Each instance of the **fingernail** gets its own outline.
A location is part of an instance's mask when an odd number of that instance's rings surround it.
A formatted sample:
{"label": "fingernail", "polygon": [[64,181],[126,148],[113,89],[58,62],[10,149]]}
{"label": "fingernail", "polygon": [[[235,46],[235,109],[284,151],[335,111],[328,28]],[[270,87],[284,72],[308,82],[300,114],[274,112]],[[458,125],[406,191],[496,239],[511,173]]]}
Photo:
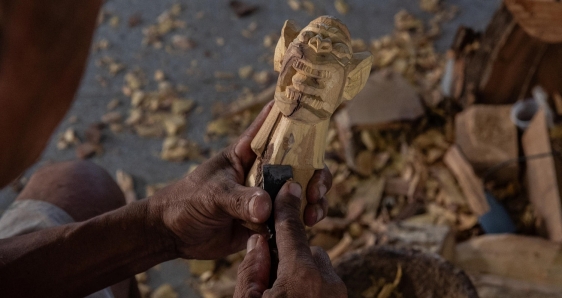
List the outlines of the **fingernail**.
{"label": "fingernail", "polygon": [[301,197],[301,192],[302,194],[301,186],[297,183],[293,182],[289,184],[289,190],[290,194],[299,198]]}
{"label": "fingernail", "polygon": [[317,219],[316,220],[317,223],[323,218],[324,212],[321,206],[316,206]]}
{"label": "fingernail", "polygon": [[259,238],[259,236],[258,234],[254,234],[248,239],[247,246],[247,253],[248,253],[254,249],[256,245]]}
{"label": "fingernail", "polygon": [[325,185],[320,185],[318,188],[319,194],[319,198],[320,198],[324,197],[325,193],[326,195],[327,189]]}
{"label": "fingernail", "polygon": [[257,195],[254,195],[251,199],[249,203],[249,206],[250,214],[252,218],[252,220],[257,221],[256,212],[256,199]]}
{"label": "fingernail", "polygon": [[263,218],[269,215],[270,210],[269,205],[268,203],[258,204],[257,198],[260,194],[255,194],[250,201],[249,206],[250,214],[254,222],[258,222],[259,218]]}

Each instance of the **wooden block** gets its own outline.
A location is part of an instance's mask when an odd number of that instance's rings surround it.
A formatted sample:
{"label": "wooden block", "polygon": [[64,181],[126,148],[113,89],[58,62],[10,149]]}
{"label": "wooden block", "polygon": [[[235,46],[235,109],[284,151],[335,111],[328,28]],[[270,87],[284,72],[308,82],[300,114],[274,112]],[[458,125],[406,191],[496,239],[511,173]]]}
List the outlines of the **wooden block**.
{"label": "wooden block", "polygon": [[472,211],[478,216],[482,216],[490,210],[490,207],[486,199],[483,182],[477,177],[469,163],[464,158],[459,150],[456,146],[452,146],[445,155],[444,161],[456,178],[467,200],[467,202]]}
{"label": "wooden block", "polygon": [[544,223],[550,239],[557,242],[562,242],[562,213],[560,191],[561,180],[562,174],[560,165],[554,157],[549,154],[552,150],[545,112],[541,109],[534,117],[522,138],[522,144],[524,152],[527,157],[543,154],[547,155],[540,158],[529,159],[527,162],[526,179],[529,198],[533,205],[537,214]]}
{"label": "wooden block", "polygon": [[[457,115],[455,121],[455,130],[456,138],[455,142],[466,158],[474,168],[476,173],[482,174],[492,167],[506,161],[518,158],[518,148],[517,129],[510,119],[511,105],[505,105],[496,106],[488,105],[473,105]],[[512,181],[518,179],[518,163],[512,163],[492,174],[490,178],[504,182]]]}
{"label": "wooden block", "polygon": [[449,227],[445,225],[424,224],[409,222],[401,222],[399,223],[393,223],[388,225],[387,230],[384,234],[385,243],[394,246],[402,248],[412,248],[421,250],[425,252],[438,254],[451,261],[454,257],[454,236]]}
{"label": "wooden block", "polygon": [[381,127],[393,122],[408,120],[414,120],[423,115],[424,111],[416,91],[412,85],[404,79],[401,75],[386,71],[378,71],[371,75],[364,88],[354,99],[346,105],[351,125],[355,127]]}
{"label": "wooden block", "polygon": [[510,234],[503,235],[485,235],[473,238],[456,246],[455,257],[455,263],[466,271],[477,273],[492,274],[510,278],[532,282],[542,285],[562,286],[562,249],[561,245],[541,238],[522,236]]}

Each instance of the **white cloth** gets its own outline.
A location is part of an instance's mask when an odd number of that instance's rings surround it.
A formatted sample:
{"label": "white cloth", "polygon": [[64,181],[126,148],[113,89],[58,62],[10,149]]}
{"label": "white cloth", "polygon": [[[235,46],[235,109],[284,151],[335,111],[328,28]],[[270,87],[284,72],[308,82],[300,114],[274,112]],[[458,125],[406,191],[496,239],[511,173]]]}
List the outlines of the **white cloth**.
{"label": "white cloth", "polygon": [[[26,234],[48,228],[66,224],[73,223],[74,219],[66,212],[60,208],[47,202],[35,200],[19,200],[13,202],[0,218],[0,239],[3,239]],[[110,288],[108,287],[85,297],[88,298],[115,298]]]}

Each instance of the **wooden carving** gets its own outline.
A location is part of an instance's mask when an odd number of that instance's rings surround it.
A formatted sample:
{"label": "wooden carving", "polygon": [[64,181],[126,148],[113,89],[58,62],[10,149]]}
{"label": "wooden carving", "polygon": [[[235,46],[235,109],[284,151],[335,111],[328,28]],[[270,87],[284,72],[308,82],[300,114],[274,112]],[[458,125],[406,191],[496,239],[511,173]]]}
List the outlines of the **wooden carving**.
{"label": "wooden carving", "polygon": [[[274,59],[274,68],[279,74],[274,97],[275,103],[263,125],[251,144],[253,151],[257,154],[257,158],[247,178],[246,185],[251,186],[262,186],[263,180],[261,169],[264,164],[283,165],[291,165],[293,169],[293,179],[303,187],[303,199],[306,194],[306,187],[315,170],[324,168],[324,156],[330,117],[343,101],[352,99],[363,87],[368,79],[372,63],[372,56],[369,52],[353,53],[348,28],[339,20],[330,16],[323,16],[314,20],[303,29],[299,31],[293,21],[286,21],[282,30],[281,37],[276,47]],[[307,200],[303,200],[302,213]]]}

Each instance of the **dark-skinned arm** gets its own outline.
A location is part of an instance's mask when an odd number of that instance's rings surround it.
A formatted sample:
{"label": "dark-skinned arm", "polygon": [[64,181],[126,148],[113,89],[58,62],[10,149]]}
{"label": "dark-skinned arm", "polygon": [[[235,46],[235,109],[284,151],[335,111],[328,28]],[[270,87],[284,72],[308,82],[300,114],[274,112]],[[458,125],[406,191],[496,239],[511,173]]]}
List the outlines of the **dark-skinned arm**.
{"label": "dark-skinned arm", "polygon": [[[269,104],[240,138],[230,146],[199,166],[194,172],[158,192],[154,196],[83,222],[44,230],[0,241],[0,277],[3,293],[8,297],[79,297],[120,281],[164,261],[175,258],[214,259],[226,256],[243,249],[248,239],[254,232],[241,225],[246,222],[262,226],[271,213],[271,199],[263,189],[244,186],[245,177],[256,157],[249,146],[272,106]],[[320,197],[319,188],[329,189],[331,185],[331,176],[328,169],[316,171],[308,186],[307,195],[308,205],[304,215],[316,224],[315,208],[325,206],[325,198]]]}
{"label": "dark-skinned arm", "polygon": [[80,223],[76,223],[11,238],[0,240],[0,280],[2,280],[2,295],[6,297],[82,297],[141,272],[161,262],[176,258],[175,244],[156,214],[149,211],[149,200],[144,200]]}
{"label": "dark-skinned arm", "polygon": [[0,0],[0,170],[0,188],[14,179],[37,160],[54,130],[68,110],[74,97],[83,73],[101,1],[97,0],[76,1],[72,0]]}

